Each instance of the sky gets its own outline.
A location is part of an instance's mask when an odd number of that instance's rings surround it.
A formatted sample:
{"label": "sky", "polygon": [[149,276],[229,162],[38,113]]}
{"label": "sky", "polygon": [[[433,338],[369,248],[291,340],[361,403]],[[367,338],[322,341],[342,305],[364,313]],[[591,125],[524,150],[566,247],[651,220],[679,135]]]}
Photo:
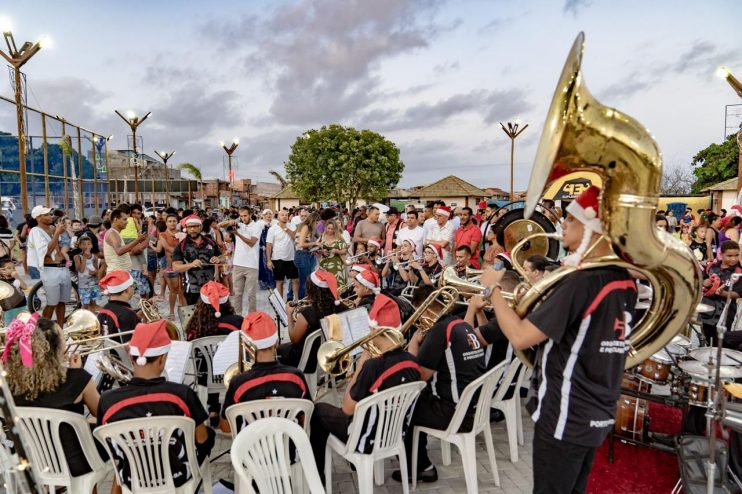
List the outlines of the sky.
{"label": "sky", "polygon": [[[293,141],[306,130],[336,123],[379,132],[398,146],[406,166],[400,186],[423,185],[453,173],[481,187],[509,188],[509,140],[498,124],[518,118],[529,126],[515,143],[515,188],[525,189],[546,113],[565,58],[577,33],[585,31],[584,82],[600,103],[623,110],[650,129],[662,149],[666,167],[687,167],[696,152],[723,137],[725,105],[742,103],[726,82],[713,76],[716,68],[724,63],[742,79],[742,1],[586,0],[523,1],[475,0],[382,0],[202,1],[148,0],[55,2],[29,0],[0,5],[0,15],[10,18],[17,43],[47,35],[54,41],[27,64],[28,104],[105,135],[114,134],[109,148],[125,149],[128,128],[113,110],[153,113],[138,131],[148,155],[156,150],[177,151],[170,163],[191,162],[201,167],[205,177],[224,177],[221,142],[239,138],[237,176],[272,182],[268,169],[282,171]],[[12,113],[0,110],[0,129],[15,132]],[[8,77],[0,77],[0,94],[12,98],[13,92]]]}

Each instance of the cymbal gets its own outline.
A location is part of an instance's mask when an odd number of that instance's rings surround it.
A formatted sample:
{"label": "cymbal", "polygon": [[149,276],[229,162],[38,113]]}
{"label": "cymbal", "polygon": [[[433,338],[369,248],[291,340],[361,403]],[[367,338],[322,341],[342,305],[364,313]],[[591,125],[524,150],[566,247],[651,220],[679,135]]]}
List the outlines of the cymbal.
{"label": "cymbal", "polygon": [[6,282],[0,281],[0,300],[3,300],[8,298],[12,296],[15,292],[15,290],[13,286]]}
{"label": "cymbal", "polygon": [[702,303],[699,303],[696,307],[696,313],[708,313],[716,311],[714,306]]}
{"label": "cymbal", "polygon": [[[711,361],[715,363],[717,359],[717,348],[713,347],[705,347],[701,348],[698,348],[690,352],[690,357],[703,363],[708,363],[710,358]],[[739,367],[742,363],[742,352],[737,351],[725,348],[722,348],[722,353],[721,362],[722,366],[732,366]]]}
{"label": "cymbal", "polygon": [[677,345],[681,347],[688,348],[691,346],[691,342],[689,338],[681,334],[677,334],[671,341],[671,343]]}
{"label": "cymbal", "polygon": [[[681,369],[696,379],[709,380],[709,372],[711,375],[711,379],[715,379],[716,371],[716,367],[714,364],[710,364],[694,360],[690,360],[680,362],[679,365]],[[725,379],[733,379],[742,377],[742,369],[735,367],[723,365],[719,367],[720,378]]]}

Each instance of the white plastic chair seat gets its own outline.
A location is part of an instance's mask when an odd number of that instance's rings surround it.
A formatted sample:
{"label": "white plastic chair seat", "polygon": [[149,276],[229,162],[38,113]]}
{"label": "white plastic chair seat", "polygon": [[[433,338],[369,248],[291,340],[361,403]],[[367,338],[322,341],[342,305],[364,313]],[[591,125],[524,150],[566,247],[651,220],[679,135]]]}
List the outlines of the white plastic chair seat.
{"label": "white plastic chair seat", "polygon": [[297,368],[303,372],[309,388],[310,397],[315,398],[317,391],[318,374],[320,369],[318,365],[314,373],[307,373],[305,370],[311,355],[311,350],[316,340],[323,336],[322,330],[318,329],[309,334],[305,340],[304,343],[301,356]]}
{"label": "white plastic chair seat", "polygon": [[[212,494],[212,487],[209,458],[205,458],[203,466],[198,464],[195,448],[195,422],[191,418],[179,416],[154,416],[120,421],[101,426],[94,430],[95,437],[104,444],[111,458],[115,458],[113,446],[125,457],[129,467],[131,479],[131,488],[127,488],[120,477],[117,469],[115,471],[118,482],[125,494],[135,493],[142,494],[178,494],[195,493],[202,479],[205,494]],[[178,487],[174,485],[171,467],[169,446],[172,437],[178,430],[182,431],[184,444],[191,477],[182,485]]]}
{"label": "white plastic chair seat", "polygon": [[[450,448],[446,447],[446,442],[456,445],[461,453],[468,494],[478,494],[477,463],[475,444],[476,437],[480,432],[484,433],[490,466],[496,486],[500,486],[499,474],[497,470],[496,459],[489,419],[490,405],[495,388],[503,373],[505,362],[502,362],[469,384],[462,393],[453,416],[446,430],[442,430],[419,426],[415,426],[413,432],[412,459],[412,487],[416,489],[417,479],[417,455],[419,440],[419,434],[423,432],[442,441],[443,464],[450,464]],[[476,404],[472,430],[468,432],[459,432],[460,428],[473,397],[478,390],[480,391]]]}
{"label": "white plastic chair seat", "polygon": [[[521,405],[520,389],[526,374],[525,369],[525,363],[515,358],[509,365],[508,370],[504,378],[497,388],[491,404],[492,407],[502,411],[505,417],[506,428],[507,432],[509,445],[511,462],[517,462],[519,458],[518,455],[518,444],[524,445]],[[508,400],[503,399],[514,381],[515,383],[512,396]]]}
{"label": "white plastic chair seat", "polygon": [[[237,494],[261,492],[259,494],[289,494],[296,491],[297,478],[292,473],[289,451],[289,442],[293,443],[301,460],[300,465],[307,485],[312,494],[320,494],[324,492],[307,434],[300,426],[288,419],[277,417],[268,417],[249,424],[238,433],[233,442],[231,458],[235,473],[235,478],[240,480]],[[253,481],[257,487],[257,492],[253,486]]]}
{"label": "white plastic chair seat", "polygon": [[[325,478],[327,494],[332,494],[332,450],[337,453],[355,466],[357,475],[359,494],[369,494],[373,492],[374,479],[379,486],[383,483],[383,459],[398,456],[402,478],[403,493],[408,494],[408,472],[403,437],[403,429],[409,411],[414,405],[422,389],[427,385],[421,381],[395,386],[367,397],[357,403],[347,442],[343,442],[333,435],[329,435],[325,453]],[[376,425],[375,435],[373,441],[373,452],[366,454],[358,452],[357,448],[364,430],[364,423],[370,414],[369,420],[374,420]]]}
{"label": "white plastic chair seat", "polygon": [[[112,462],[106,462],[100,457],[88,423],[82,415],[73,412],[37,407],[16,407],[16,412],[20,419],[20,431],[27,443],[29,459],[34,466],[34,471],[38,479],[52,491],[58,486],[66,486],[71,493],[91,493],[98,482],[102,481],[113,467]],[[64,454],[59,432],[61,424],[68,424],[74,431],[92,472],[72,478],[67,460]]]}

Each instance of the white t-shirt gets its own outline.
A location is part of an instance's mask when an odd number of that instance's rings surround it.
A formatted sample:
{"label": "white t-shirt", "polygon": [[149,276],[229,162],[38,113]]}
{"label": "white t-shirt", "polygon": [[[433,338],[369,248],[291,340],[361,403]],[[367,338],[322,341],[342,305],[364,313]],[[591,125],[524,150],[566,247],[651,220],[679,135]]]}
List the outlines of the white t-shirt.
{"label": "white t-shirt", "polygon": [[424,241],[427,240],[429,234],[431,230],[436,224],[436,218],[434,215],[433,217],[426,219],[423,224],[422,229],[423,227],[424,237]]}
{"label": "white t-shirt", "polygon": [[235,235],[235,249],[233,259],[233,265],[235,266],[258,269],[259,265],[259,249],[260,251],[259,241],[262,231],[262,224],[252,220],[249,224],[238,223],[237,227],[240,234],[248,239],[255,238],[256,242],[252,247],[248,246],[241,238]]}
{"label": "white t-shirt", "polygon": [[51,238],[47,232],[38,226],[31,229],[27,238],[27,265],[37,268],[39,271],[43,271],[44,263],[44,259],[47,253]]}
{"label": "white t-shirt", "polygon": [[290,224],[294,230],[295,230],[302,221],[300,215],[296,215],[291,219]]}
{"label": "white t-shirt", "polygon": [[408,227],[402,228],[399,232],[397,238],[397,245],[400,246],[406,240],[411,240],[415,245],[415,250],[414,255],[421,258],[424,245],[424,229],[418,225],[413,230]]}
{"label": "white t-shirt", "polygon": [[269,228],[266,239],[266,243],[272,244],[271,260],[293,261],[295,253],[294,237],[295,231],[290,224],[287,224],[286,232],[281,228],[280,224],[275,224]]}
{"label": "white t-shirt", "polygon": [[447,221],[445,225],[441,227],[436,223],[429,233],[426,237],[426,241],[449,241],[448,247],[443,249],[442,248],[443,258],[443,264],[448,265],[452,265],[453,261],[452,250],[455,234],[455,229],[451,221]]}

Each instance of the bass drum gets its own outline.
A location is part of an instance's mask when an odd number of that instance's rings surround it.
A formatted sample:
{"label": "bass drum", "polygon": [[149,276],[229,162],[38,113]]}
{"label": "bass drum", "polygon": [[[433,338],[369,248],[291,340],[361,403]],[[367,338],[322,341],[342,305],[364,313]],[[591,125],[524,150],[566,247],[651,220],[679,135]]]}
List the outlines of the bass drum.
{"label": "bass drum", "polygon": [[[504,248],[509,253],[515,245],[526,237],[539,233],[555,233],[556,229],[551,221],[541,212],[535,211],[530,219],[524,219],[524,208],[510,210],[494,223],[492,227],[497,239],[502,233],[504,240]],[[517,261],[522,265],[529,256],[536,255],[542,255],[555,261],[559,257],[560,244],[559,240],[538,237],[526,243],[517,254]]]}

